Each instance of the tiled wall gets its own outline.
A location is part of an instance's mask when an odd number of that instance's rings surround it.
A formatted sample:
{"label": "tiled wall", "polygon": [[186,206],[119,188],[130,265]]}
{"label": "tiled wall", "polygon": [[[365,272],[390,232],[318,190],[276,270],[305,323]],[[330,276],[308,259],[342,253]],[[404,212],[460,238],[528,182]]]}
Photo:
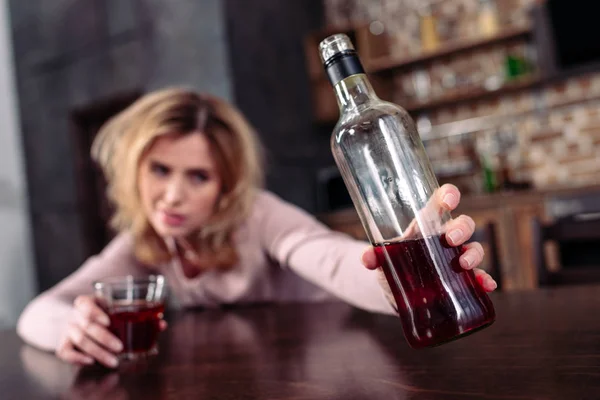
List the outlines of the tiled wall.
{"label": "tiled wall", "polygon": [[[496,138],[499,131],[504,133],[514,145],[507,150],[507,158],[514,177],[520,179],[530,179],[537,187],[545,187],[557,185],[587,185],[600,183],[600,158],[595,157],[600,151],[600,74],[570,79],[563,83],[521,93],[502,96],[496,99],[479,102],[472,107],[465,106],[449,107],[431,114],[432,125],[475,117],[489,115],[507,116],[497,127],[476,132],[470,135],[475,139],[479,150],[494,155],[497,151]],[[446,140],[436,140],[439,147]],[[439,157],[448,158],[440,152]],[[436,154],[429,154],[434,160]]]}
{"label": "tiled wall", "polygon": [[[600,149],[600,73],[568,79],[564,81],[471,102],[441,107],[425,114],[413,113],[414,117],[421,120],[421,126],[435,125],[487,115],[506,116],[504,123],[458,138],[434,140],[427,143],[429,155],[434,164],[449,168],[470,155],[459,148],[472,141],[478,151],[489,155],[493,165],[498,165],[498,132],[502,133],[506,157],[510,166],[512,179],[529,180],[537,187],[600,184],[600,160],[595,157]],[[425,96],[425,101],[433,100],[447,92],[449,70],[452,74],[451,81],[458,79],[465,85],[465,91],[496,84],[490,77],[496,76],[503,79],[503,58],[508,52],[524,54],[535,65],[535,50],[523,39],[521,43],[494,46],[421,67],[395,76],[393,100],[402,105],[411,104]],[[391,56],[406,57],[420,52],[418,7],[425,2],[418,0],[385,0],[381,1],[325,0],[327,23],[333,26],[381,21],[391,39]],[[441,41],[473,38],[477,36],[477,18],[478,0],[446,0],[434,2],[432,10],[439,19]],[[529,8],[536,0],[496,0],[501,26],[506,27],[526,26],[529,22]],[[417,92],[415,83],[423,73],[423,68],[427,74],[426,91]],[[468,189],[481,190],[480,181]]]}

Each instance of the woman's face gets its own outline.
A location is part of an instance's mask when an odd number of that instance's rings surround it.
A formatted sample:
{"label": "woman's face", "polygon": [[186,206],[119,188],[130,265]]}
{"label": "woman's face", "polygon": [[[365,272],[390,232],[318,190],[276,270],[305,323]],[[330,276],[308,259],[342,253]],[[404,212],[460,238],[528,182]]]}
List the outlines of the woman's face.
{"label": "woman's face", "polygon": [[175,134],[159,137],[142,157],[139,173],[139,188],[143,209],[152,226],[160,236],[182,238],[200,229],[214,212],[221,188],[221,184],[208,140],[200,132],[182,135]]}

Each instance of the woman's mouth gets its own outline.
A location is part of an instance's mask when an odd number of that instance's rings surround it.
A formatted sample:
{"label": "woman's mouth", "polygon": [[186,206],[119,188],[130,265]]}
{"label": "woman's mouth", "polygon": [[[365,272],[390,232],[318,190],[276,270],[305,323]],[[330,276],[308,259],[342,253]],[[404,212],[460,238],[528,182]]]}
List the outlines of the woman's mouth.
{"label": "woman's mouth", "polygon": [[160,218],[162,222],[171,227],[178,227],[182,225],[185,221],[185,219],[186,219],[184,215],[167,211],[161,210],[160,212],[159,210],[160,216]]}

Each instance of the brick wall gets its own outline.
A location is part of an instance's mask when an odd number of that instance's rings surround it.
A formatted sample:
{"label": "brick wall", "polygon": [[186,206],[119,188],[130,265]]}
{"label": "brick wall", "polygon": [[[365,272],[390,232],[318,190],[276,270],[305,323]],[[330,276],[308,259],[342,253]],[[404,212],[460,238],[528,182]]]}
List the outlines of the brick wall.
{"label": "brick wall", "polygon": [[[536,187],[600,184],[600,160],[595,157],[600,149],[600,73],[593,73],[538,87],[519,90],[504,95],[489,96],[485,99],[440,107],[432,111],[412,113],[422,127],[422,136],[426,137],[426,127],[483,116],[502,116],[502,122],[460,137],[430,140],[426,143],[430,157],[439,170],[450,169],[473,155],[460,147],[468,143],[476,148],[478,152],[487,154],[495,167],[499,162],[499,154],[505,154],[513,179],[530,180]],[[466,91],[497,85],[504,77],[504,60],[507,53],[523,54],[535,66],[535,49],[524,39],[519,42],[488,47],[439,62],[433,62],[395,75],[393,100],[401,105],[412,104],[426,95],[425,102],[442,97],[461,83]],[[332,26],[381,21],[390,40],[390,53],[392,57],[407,57],[420,53],[418,5],[423,5],[421,1],[395,0],[371,1],[345,0],[325,0],[326,22]],[[478,37],[477,14],[478,0],[446,0],[433,2],[432,13],[438,17],[440,42]],[[535,0],[496,0],[499,18],[503,28],[529,25],[529,9]],[[481,182],[477,176],[467,176],[461,183],[474,191],[482,191]],[[419,92],[415,83],[426,76],[425,91]],[[449,88],[448,81],[453,82],[453,88]]]}

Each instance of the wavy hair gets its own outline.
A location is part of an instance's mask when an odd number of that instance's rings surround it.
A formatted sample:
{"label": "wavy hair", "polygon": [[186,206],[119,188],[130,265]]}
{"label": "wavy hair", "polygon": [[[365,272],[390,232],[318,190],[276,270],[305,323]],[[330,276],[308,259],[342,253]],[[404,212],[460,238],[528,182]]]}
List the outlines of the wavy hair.
{"label": "wavy hair", "polygon": [[92,157],[101,167],[108,182],[107,195],[116,208],[110,224],[118,231],[130,231],[134,238],[136,258],[150,266],[166,262],[171,258],[165,241],[155,232],[143,210],[138,187],[138,175],[141,158],[158,137],[175,133],[182,135],[202,133],[208,139],[222,184],[221,192],[213,214],[204,226],[190,239],[190,243],[200,256],[203,267],[229,268],[239,260],[233,241],[233,232],[249,214],[253,202],[255,190],[263,184],[263,168],[262,149],[253,128],[239,110],[230,104],[216,97],[180,88],[170,88],[147,94],[108,121],[100,130],[92,146]]}

